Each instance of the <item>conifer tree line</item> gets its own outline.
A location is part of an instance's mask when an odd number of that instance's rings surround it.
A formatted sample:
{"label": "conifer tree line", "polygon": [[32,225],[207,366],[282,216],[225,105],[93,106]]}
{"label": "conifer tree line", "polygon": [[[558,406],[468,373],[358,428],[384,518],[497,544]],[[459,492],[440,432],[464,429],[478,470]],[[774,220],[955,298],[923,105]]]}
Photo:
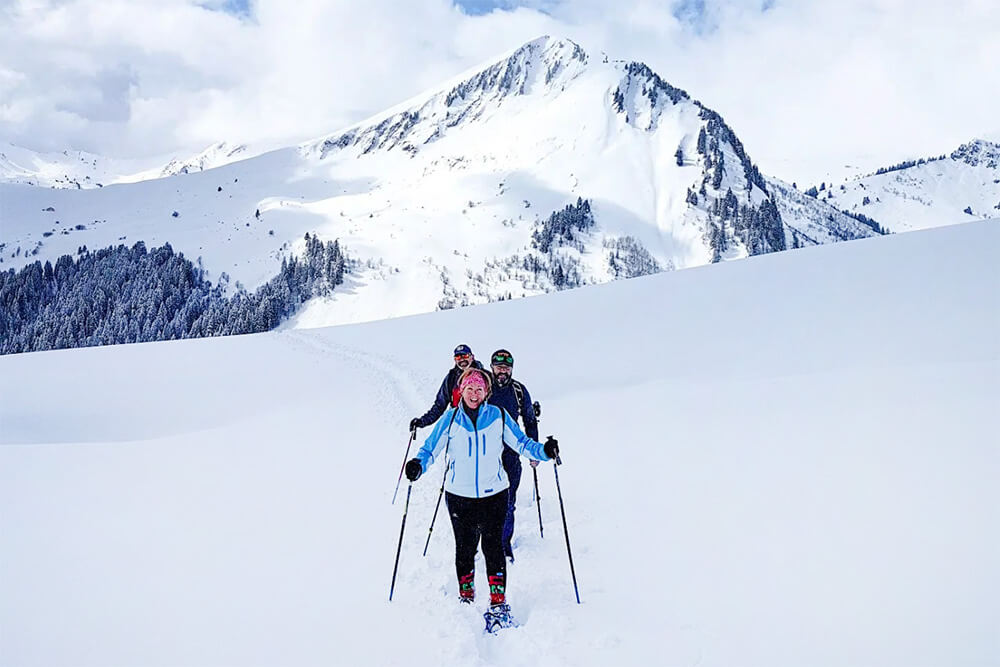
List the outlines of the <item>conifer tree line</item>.
{"label": "conifer tree line", "polygon": [[304,256],[284,259],[279,274],[250,294],[240,287],[232,296],[226,297],[227,276],[223,274],[217,286],[205,279],[204,269],[173,250],[169,244],[148,251],[143,241],[129,248],[121,245],[92,252],[81,246],[76,256],[62,255],[55,264],[35,262],[17,271],[0,272],[0,354],[114,344],[263,332],[274,328],[310,297],[326,295],[342,282],[351,264],[337,241],[324,243],[307,233]]}
{"label": "conifer tree line", "polygon": [[863,214],[844,210],[842,213],[864,224],[869,227],[878,234],[885,235],[889,234],[888,230],[873,219]]}
{"label": "conifer tree line", "polygon": [[[709,214],[709,223],[705,231],[705,238],[712,252],[712,262],[718,262],[729,247],[729,240],[735,238],[743,242],[749,255],[757,255],[786,249],[783,225],[777,206],[769,196],[756,206],[748,202],[741,203],[729,187],[723,196],[721,190],[725,174],[730,168],[722,149],[723,144],[728,144],[740,163],[748,192],[755,186],[768,195],[766,183],[756,166],[752,163],[735,133],[716,112],[703,108],[699,115],[707,123],[701,128],[696,144],[696,152],[704,157],[705,176],[697,192],[689,188],[686,197],[688,204],[697,205],[703,201]],[[714,195],[708,191],[709,186],[715,191]]]}
{"label": "conifer tree line", "polygon": [[632,236],[625,236],[612,239],[606,239],[603,244],[608,253],[608,263],[609,273],[616,279],[625,279],[658,273],[664,269],[642,244]]}
{"label": "conifer tree line", "polygon": [[532,246],[543,253],[549,253],[554,246],[572,246],[582,251],[581,233],[590,230],[595,224],[589,200],[584,200],[579,197],[575,205],[567,205],[561,210],[553,212],[550,216],[539,224],[532,234]]}
{"label": "conifer tree line", "polygon": [[[562,251],[570,247],[582,254],[585,250],[584,239],[596,225],[589,201],[578,197],[577,202],[554,212],[544,219],[537,221],[531,236],[531,250],[523,256],[515,254],[500,260],[487,261],[481,274],[470,275],[472,287],[477,295],[488,301],[492,299],[486,286],[489,282],[515,279],[528,289],[545,291],[571,289],[586,284],[581,271],[580,261],[574,253]],[[447,308],[474,303],[467,296],[462,297],[446,284],[446,296],[439,304],[439,308]]]}
{"label": "conifer tree line", "polygon": [[616,112],[625,113],[625,97],[628,89],[638,90],[640,95],[648,98],[651,107],[656,108],[660,94],[664,96],[674,104],[690,98],[687,92],[668,83],[661,78],[646,65],[640,62],[630,62],[625,69],[627,77],[625,83],[625,91],[620,84],[612,94],[612,105]]}
{"label": "conifer tree line", "polygon": [[[590,201],[578,197],[576,203],[567,205],[535,223],[529,251],[523,255],[515,254],[504,258],[487,261],[481,273],[469,273],[471,294],[462,294],[443,277],[445,296],[438,304],[441,309],[498,300],[490,286],[516,280],[525,290],[547,292],[574,288],[593,282],[602,282],[595,278],[585,279],[580,257],[587,251],[586,242],[597,226]],[[630,236],[604,239],[603,249],[609,275],[612,279],[636,277],[675,268],[670,264],[664,269],[638,240]],[[512,292],[498,296],[500,300],[513,297]]]}
{"label": "conifer tree line", "polygon": [[881,167],[876,170],[875,175],[880,175],[921,165],[939,160],[945,159],[946,155],[943,154],[937,157],[923,158],[915,160],[908,160],[886,167]]}
{"label": "conifer tree line", "polygon": [[776,204],[770,199],[765,199],[756,207],[740,202],[730,188],[724,197],[712,200],[709,209],[709,223],[705,233],[705,237],[712,252],[712,262],[718,262],[729,247],[728,238],[736,238],[743,242],[749,255],[757,255],[786,249],[783,224]]}
{"label": "conifer tree line", "polygon": [[[962,161],[972,166],[984,166],[990,169],[996,169],[1000,164],[1000,144],[981,140],[976,140],[962,145],[949,156],[954,160]],[[943,155],[938,159],[944,159]]]}

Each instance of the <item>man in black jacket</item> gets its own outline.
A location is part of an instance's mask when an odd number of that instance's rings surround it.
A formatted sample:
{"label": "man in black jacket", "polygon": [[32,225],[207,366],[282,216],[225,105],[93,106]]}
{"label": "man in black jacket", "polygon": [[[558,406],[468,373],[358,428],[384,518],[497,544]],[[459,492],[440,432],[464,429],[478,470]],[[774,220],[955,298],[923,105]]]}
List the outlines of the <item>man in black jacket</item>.
{"label": "man in black jacket", "polygon": [[455,392],[458,380],[463,372],[471,366],[476,368],[483,369],[482,363],[476,361],[470,346],[461,343],[454,349],[454,360],[455,364],[446,375],[441,385],[431,408],[422,416],[413,418],[410,423],[411,432],[417,428],[433,425],[449,406],[457,405],[457,398]]}
{"label": "man in black jacket", "polygon": [[[526,435],[534,440],[538,441],[538,425],[531,398],[527,388],[512,377],[513,356],[507,349],[500,349],[491,354],[491,368],[494,380],[493,391],[488,402],[506,411],[515,421],[520,418]],[[513,535],[515,502],[522,471],[522,466],[519,455],[509,448],[505,448],[502,454],[502,462],[509,480],[507,515],[504,525],[503,536],[503,544],[505,555],[513,562],[514,558],[511,541]],[[533,466],[538,464],[532,461]]]}

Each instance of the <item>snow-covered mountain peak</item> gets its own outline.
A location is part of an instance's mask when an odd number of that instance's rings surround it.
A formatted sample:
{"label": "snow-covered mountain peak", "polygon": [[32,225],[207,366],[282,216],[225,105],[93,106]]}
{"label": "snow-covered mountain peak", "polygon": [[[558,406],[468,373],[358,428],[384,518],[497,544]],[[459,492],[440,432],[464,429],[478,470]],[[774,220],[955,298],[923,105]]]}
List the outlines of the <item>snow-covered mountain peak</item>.
{"label": "snow-covered mountain peak", "polygon": [[302,145],[303,154],[317,154],[323,159],[334,151],[356,147],[359,154],[367,154],[375,150],[392,150],[398,148],[412,154],[417,152],[422,145],[433,143],[457,127],[487,120],[501,111],[507,101],[513,98],[559,92],[587,70],[589,57],[579,45],[569,40],[543,36],[526,43],[508,54],[471,71],[433,91],[420,95],[377,115],[318,141]]}
{"label": "snow-covered mountain peak", "polygon": [[588,62],[588,56],[581,46],[568,39],[543,36],[526,43],[507,56],[501,58],[464,82],[454,87],[448,94],[449,104],[454,103],[477,89],[484,90],[491,89],[500,94],[525,94],[535,85],[555,87],[578,75]]}
{"label": "snow-covered mountain peak", "polygon": [[[190,257],[200,257],[212,280],[224,273],[252,290],[274,276],[287,255],[301,253],[304,232],[326,240],[339,239],[359,267],[354,288],[338,292],[331,302],[313,303],[293,325],[302,326],[369,320],[528,295],[832,241],[874,235],[873,228],[763,178],[735,132],[721,117],[642,63],[595,58],[571,40],[541,37],[364,121],[316,141],[246,159],[242,147],[219,144],[186,161],[176,161],[136,183],[84,200],[45,192],[17,193],[10,229],[0,243],[3,259],[17,265],[109,243],[142,241],[151,247],[165,242]],[[232,164],[212,170],[216,160]]]}

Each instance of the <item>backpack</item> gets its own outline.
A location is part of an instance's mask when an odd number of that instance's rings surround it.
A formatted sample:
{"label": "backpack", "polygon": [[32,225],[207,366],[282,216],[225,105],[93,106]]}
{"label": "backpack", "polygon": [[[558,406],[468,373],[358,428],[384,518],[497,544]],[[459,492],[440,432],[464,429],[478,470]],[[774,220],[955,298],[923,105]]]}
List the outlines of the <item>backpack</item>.
{"label": "backpack", "polygon": [[[526,425],[526,415],[522,413],[524,401],[524,392],[523,385],[516,380],[512,380],[513,387],[517,402],[519,415],[521,413],[521,421]],[[533,421],[537,421],[541,413],[541,407],[536,400],[533,405],[529,406],[532,412]]]}
{"label": "backpack", "polygon": [[[517,403],[519,415],[522,412],[524,400],[523,386],[517,381],[512,379],[513,387]],[[521,420],[523,424],[525,421],[525,415],[521,414]]]}

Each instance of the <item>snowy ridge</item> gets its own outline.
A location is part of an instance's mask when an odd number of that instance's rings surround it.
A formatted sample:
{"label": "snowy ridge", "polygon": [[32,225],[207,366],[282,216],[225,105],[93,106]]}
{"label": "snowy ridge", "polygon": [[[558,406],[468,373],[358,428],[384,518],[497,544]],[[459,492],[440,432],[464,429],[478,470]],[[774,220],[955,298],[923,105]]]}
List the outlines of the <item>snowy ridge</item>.
{"label": "snowy ridge", "polygon": [[[165,177],[209,169],[227,164],[239,159],[247,157],[248,146],[244,144],[232,145],[226,142],[220,142],[210,147],[201,153],[188,159],[180,160],[176,159],[171,161],[159,170],[158,177]],[[144,180],[137,177],[132,177],[136,180]]]}
{"label": "snowy ridge", "polygon": [[98,188],[117,183],[130,183],[214,168],[249,156],[249,148],[245,145],[232,145],[226,142],[219,142],[196,155],[186,158],[173,158],[166,164],[161,163],[162,158],[124,159],[113,159],[81,151],[64,151],[60,153],[39,153],[8,143],[0,152],[0,183],[6,183],[55,188],[80,189]]}
{"label": "snowy ridge", "polygon": [[841,210],[865,215],[893,232],[901,232],[1000,216],[1000,145],[985,140],[974,140],[959,147],[949,155],[905,162],[838,185],[824,184],[824,189],[817,192],[817,198]]}
{"label": "snowy ridge", "polygon": [[463,123],[481,120],[501,111],[503,101],[510,96],[529,94],[536,85],[550,87],[571,79],[581,71],[574,63],[586,64],[587,56],[579,46],[568,40],[554,40],[546,36],[527,43],[506,57],[429,97],[423,95],[403,105],[404,109],[387,116],[382,114],[377,122],[367,121],[336,136],[325,139],[318,144],[306,144],[304,148],[307,152],[318,150],[320,157],[325,159],[332,151],[357,146],[361,155],[378,149],[391,150],[399,145],[403,151],[416,152],[419,146],[440,138],[444,132]]}
{"label": "snowy ridge", "polygon": [[[0,356],[0,628],[0,663],[21,666],[231,664],[478,666],[578,665],[825,666],[993,665],[998,659],[996,636],[1000,507],[995,432],[1000,321],[995,307],[997,224],[977,223],[805,249],[533,298],[358,326]],[[441,462],[412,487],[393,603],[387,600],[407,486],[389,504],[406,447],[406,423],[429,406],[457,342],[469,343],[481,359],[500,346],[515,353],[515,374],[543,405],[541,432],[559,437],[564,464],[559,473],[582,604],[574,599],[552,466],[538,468],[544,538],[540,538],[530,474],[521,482],[508,596],[521,627],[496,637],[482,637],[485,569],[477,563],[477,602],[471,609],[457,605],[452,530],[440,512],[426,557],[421,556],[438,493]],[[54,401],[54,386],[74,398]]]}

